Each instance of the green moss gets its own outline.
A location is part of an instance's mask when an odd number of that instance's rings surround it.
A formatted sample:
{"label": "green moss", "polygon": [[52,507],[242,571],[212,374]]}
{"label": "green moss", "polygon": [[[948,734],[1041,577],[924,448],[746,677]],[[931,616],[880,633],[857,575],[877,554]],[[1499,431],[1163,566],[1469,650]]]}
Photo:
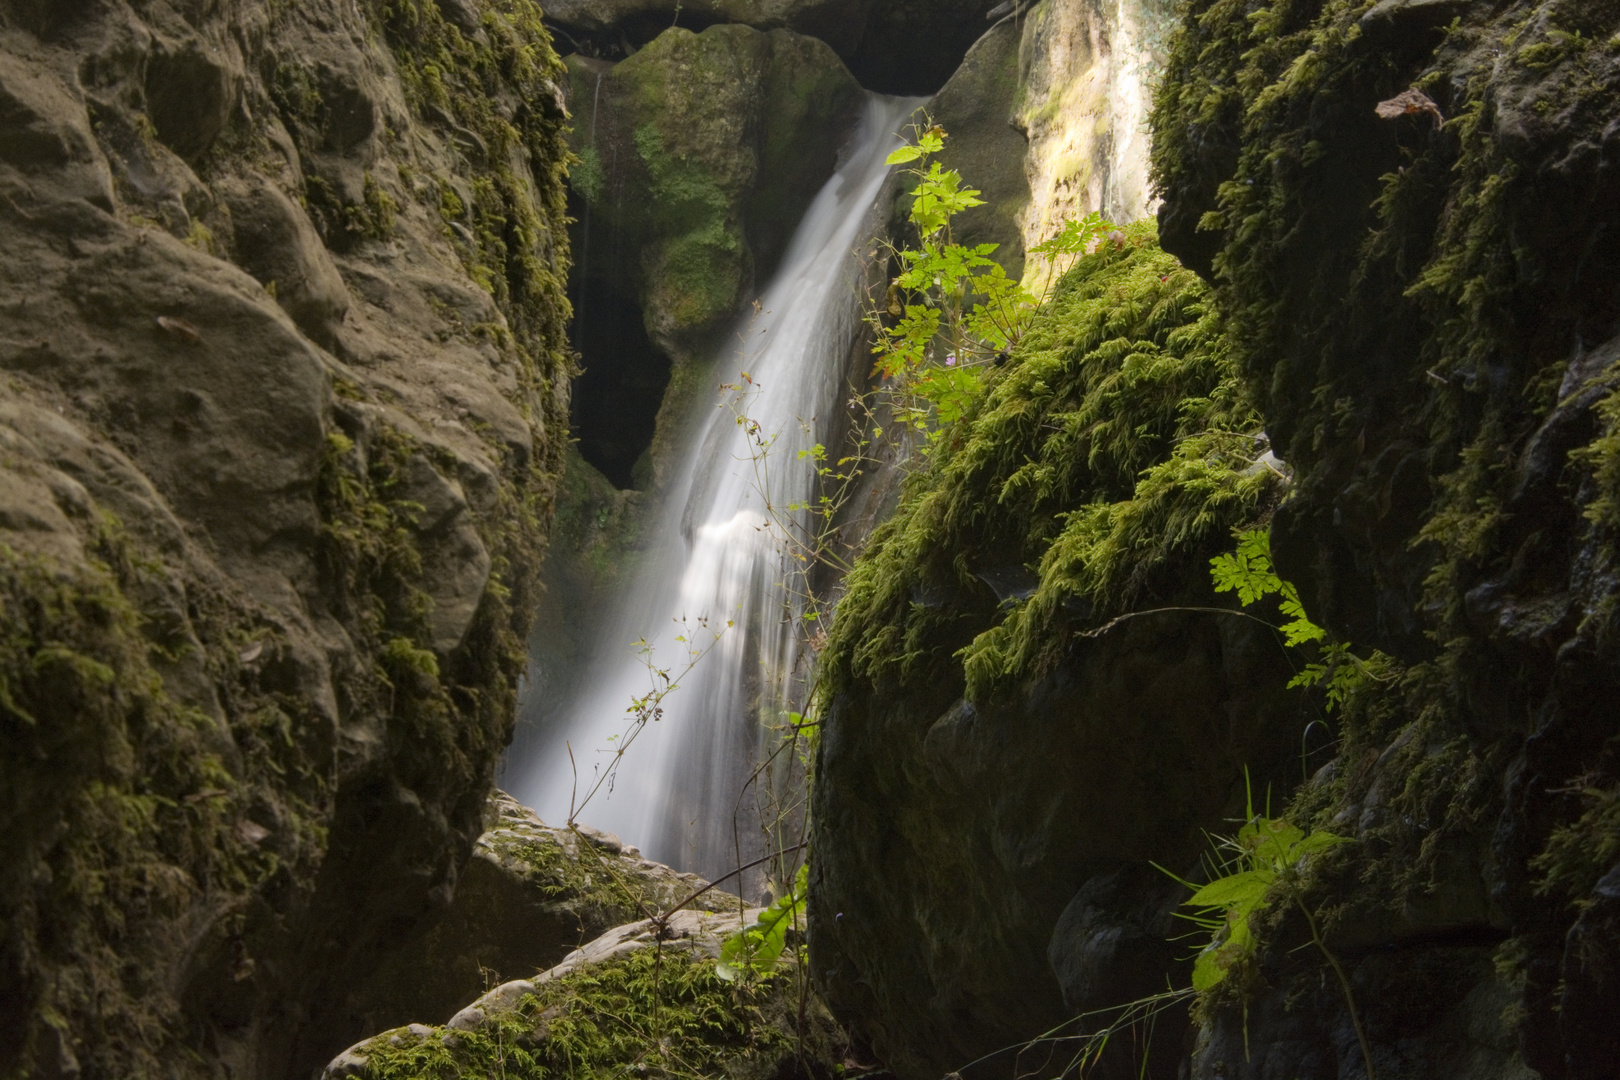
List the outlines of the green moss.
{"label": "green moss", "polygon": [[[746,987],[719,979],[713,959],[693,959],[688,952],[648,948],[621,959],[588,966],[540,986],[511,1010],[497,1013],[481,1030],[456,1033],[440,1027],[423,1036],[400,1030],[366,1044],[367,1076],[376,1080],[453,1080],[460,1077],[567,1078],[582,1080],[632,1075],[697,1077],[768,1076],[798,1051],[797,1030],[798,995],[792,974],[769,975]],[[807,1055],[825,1061],[829,1052],[825,1022],[813,1025]]]}
{"label": "green moss", "polygon": [[[443,17],[433,0],[377,0],[378,17],[412,106],[423,116],[430,109],[448,115],[478,139],[469,168],[474,196],[472,206],[450,205],[448,180],[440,177],[441,211],[449,222],[467,215],[475,245],[455,244],[469,274],[493,295],[512,329],[522,395],[516,403],[529,416],[538,398],[547,415],[533,418],[548,430],[562,430],[568,421],[550,391],[573,371],[566,330],[568,324],[565,177],[572,158],[566,143],[567,121],[555,97],[567,74],[542,23],[540,6],[530,0],[489,0],[481,5],[481,29],[487,43],[470,40]],[[496,104],[507,97],[522,103],[508,119]],[[513,168],[514,160],[528,160],[528,173]],[[552,457],[546,470],[554,475],[561,461]]]}
{"label": "green moss", "polygon": [[1543,895],[1555,895],[1581,907],[1590,905],[1593,888],[1620,858],[1620,784],[1598,785],[1590,783],[1578,789],[1584,808],[1579,817],[1554,829],[1545,848],[1533,861],[1532,865],[1538,876],[1537,891]]}
{"label": "green moss", "polygon": [[637,151],[650,176],[651,212],[655,228],[665,238],[659,249],[659,269],[652,289],[661,295],[661,306],[682,326],[700,326],[730,314],[736,307],[748,255],[730,200],[713,175],[692,159],[674,156],[666,150],[657,125],[648,121],[633,132]]}
{"label": "green moss", "polygon": [[[277,868],[274,857],[241,840],[232,826],[254,798],[252,786],[222,762],[215,720],[172,700],[158,673],[171,649],[130,597],[148,595],[166,569],[142,557],[109,517],[86,539],[92,561],[72,566],[0,545],[0,863],[0,910],[5,911],[5,1022],[17,1040],[3,1058],[27,1074],[32,1054],[49,1055],[37,1017],[65,1033],[88,1075],[166,1076],[179,1010],[166,969],[146,962],[152,921],[180,919],[207,895],[228,896],[251,887]],[[255,772],[250,746],[247,777]]]}
{"label": "green moss", "polygon": [[578,153],[579,161],[569,173],[569,182],[571,187],[589,202],[600,201],[606,182],[606,174],[598,148],[592,144],[581,147]]}
{"label": "green moss", "polygon": [[[1276,489],[1274,473],[1249,467],[1261,448],[1258,420],[1235,378],[1228,340],[1201,281],[1158,248],[1150,222],[1127,227],[1124,241],[1080,260],[1005,368],[991,375],[988,393],[962,422],[942,434],[928,469],[910,480],[900,510],[879,532],[849,578],[822,664],[829,687],[837,691],[855,680],[957,680],[972,698],[1048,668],[1065,650],[1069,633],[1128,609],[1181,563],[1207,548],[1226,544],[1232,527],[1255,518]],[[1029,568],[1032,591],[999,604],[977,575]]]}
{"label": "green moss", "polygon": [[[1364,26],[1365,0],[1194,0],[1173,46],[1152,119],[1154,176],[1181,249],[1213,252],[1217,304],[1232,334],[1235,363],[1299,479],[1298,505],[1318,523],[1311,554],[1326,561],[1334,544],[1354,554],[1331,587],[1396,597],[1422,628],[1397,645],[1409,665],[1394,686],[1372,688],[1344,709],[1333,781],[1309,787],[1291,813],[1329,827],[1335,819],[1365,822],[1349,869],[1326,900],[1378,910],[1431,889],[1443,853],[1479,849],[1498,821],[1525,827],[1526,861],[1491,870],[1508,888],[1572,898],[1597,879],[1601,851],[1615,851],[1609,775],[1542,777],[1504,807],[1504,779],[1530,725],[1562,705],[1551,672],[1551,650],[1603,642],[1614,605],[1592,581],[1612,573],[1620,475],[1619,405],[1598,406],[1598,435],[1567,460],[1560,449],[1537,475],[1526,473],[1530,445],[1556,408],[1574,342],[1595,346],[1615,325],[1614,248],[1594,238],[1612,227],[1613,213],[1584,203],[1594,181],[1583,147],[1599,146],[1620,102],[1613,4],[1520,3],[1470,11],[1444,31]],[[1568,588],[1584,597],[1573,623],[1526,647],[1513,614],[1468,609],[1486,583],[1522,602]],[[1397,525],[1377,458],[1422,460],[1432,501]],[[1433,96],[1447,119],[1438,129],[1426,116],[1379,121],[1372,106],[1412,86]],[[1580,780],[1588,803],[1538,790]],[[1369,490],[1385,502],[1365,520],[1351,520]]]}

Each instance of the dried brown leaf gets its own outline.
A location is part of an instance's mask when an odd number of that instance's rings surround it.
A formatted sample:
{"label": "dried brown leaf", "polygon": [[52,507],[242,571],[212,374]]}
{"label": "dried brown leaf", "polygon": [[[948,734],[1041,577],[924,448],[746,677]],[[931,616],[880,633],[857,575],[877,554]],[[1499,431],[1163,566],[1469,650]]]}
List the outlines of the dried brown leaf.
{"label": "dried brown leaf", "polygon": [[201,343],[201,332],[196,327],[185,320],[169,316],[158,316],[156,321],[159,327],[169,333],[182,338],[193,344]]}
{"label": "dried brown leaf", "polygon": [[1437,104],[1425,94],[1414,88],[1409,88],[1394,97],[1378,103],[1374,109],[1380,118],[1388,120],[1415,114],[1427,114],[1432,116],[1436,127],[1440,126],[1444,118]]}

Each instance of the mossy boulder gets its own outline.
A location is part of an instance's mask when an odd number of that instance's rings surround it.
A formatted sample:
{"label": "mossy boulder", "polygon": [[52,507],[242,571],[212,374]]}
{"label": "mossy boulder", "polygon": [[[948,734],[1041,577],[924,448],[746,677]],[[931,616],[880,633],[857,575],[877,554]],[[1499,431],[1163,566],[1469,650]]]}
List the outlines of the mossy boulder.
{"label": "mossy boulder", "polygon": [[489,1077],[609,1077],[632,1070],[636,1075],[765,1080],[783,1076],[834,1077],[846,1061],[848,1041],[804,983],[805,973],[793,962],[741,979],[723,977],[716,967],[724,939],[759,914],[735,901],[730,912],[679,911],[660,923],[645,920],[615,928],[539,974],[500,985],[466,1006],[443,1026],[412,1024],[352,1046],[327,1067],[322,1080]]}
{"label": "mossy boulder", "polygon": [[763,32],[741,25],[716,25],[699,34],[675,27],[633,55],[614,65],[572,57],[569,64],[575,150],[583,160],[572,181],[582,220],[588,214],[593,239],[576,272],[583,277],[602,276],[640,296],[648,333],[668,352],[682,359],[723,331],[773,265],[811,198],[834,169],[837,150],[850,131],[861,99],[858,87],[832,51],[821,42],[782,30]]}
{"label": "mossy boulder", "polygon": [[[501,983],[550,968],[593,939],[648,912],[666,912],[705,888],[707,882],[645,859],[611,835],[581,825],[577,830],[546,825],[532,811],[497,791],[485,809],[488,826],[459,875],[455,894],[449,903],[394,944],[380,965],[344,1002],[359,1030],[375,1032],[415,1021],[445,1022],[493,981]],[[736,912],[742,906],[735,896],[714,888],[691,901],[692,911]]]}
{"label": "mossy boulder", "polygon": [[0,285],[8,309],[1,332],[0,582],[6,634],[0,654],[0,1027],[0,1076],[281,1077],[309,1072],[356,1036],[342,1005],[393,943],[450,900],[478,834],[497,756],[508,738],[567,418],[564,75],[535,6],[523,0],[463,1],[457,25],[431,0],[359,6],[319,0],[301,4],[7,4],[0,11]]}
{"label": "mossy boulder", "polygon": [[[1229,338],[1202,282],[1157,247],[1151,223],[1137,223],[1078,263],[968,417],[943,431],[926,467],[911,477],[896,515],[878,528],[847,581],[821,661],[827,699],[819,748],[809,913],[812,968],[826,1000],[902,1078],[936,1077],[998,1052],[995,1068],[1009,1068],[1021,1045],[1079,1013],[1108,1008],[1187,977],[1174,911],[1182,889],[1152,864],[1192,874],[1213,830],[1244,807],[1245,767],[1258,790],[1297,781],[1302,702],[1285,688],[1292,670],[1274,631],[1225,607],[1210,585],[1209,558],[1231,546],[1231,527],[1263,518],[1282,493],[1280,477],[1255,462],[1266,442],[1233,368]],[[1174,1067],[1186,1015],[1160,1017],[1152,1075]]]}

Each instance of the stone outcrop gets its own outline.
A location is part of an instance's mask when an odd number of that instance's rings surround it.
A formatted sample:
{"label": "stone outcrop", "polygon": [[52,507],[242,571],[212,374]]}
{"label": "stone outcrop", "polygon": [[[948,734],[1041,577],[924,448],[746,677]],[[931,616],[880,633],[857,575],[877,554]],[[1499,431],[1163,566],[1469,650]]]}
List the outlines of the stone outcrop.
{"label": "stone outcrop", "polygon": [[[821,663],[828,695],[819,750],[809,914],[812,968],[827,1004],[902,1078],[938,1077],[990,1055],[994,1071],[1033,1068],[1050,1048],[1023,1044],[1079,1014],[1107,1008],[1186,980],[1187,952],[1174,911],[1184,892],[1162,869],[1190,876],[1225,821],[1243,814],[1246,786],[1280,795],[1299,778],[1304,703],[1285,690],[1291,663],[1271,630],[1239,613],[1222,611],[1210,585],[1208,559],[1231,544],[1229,528],[1265,514],[1281,493],[1279,477],[1250,464],[1263,440],[1254,414],[1234,395],[1225,343],[1200,282],[1154,245],[1151,227],[1141,222],[1085,262],[992,380],[987,399],[936,451],[849,577]],[[1172,1011],[1158,1021],[1153,1075],[1173,1075],[1187,1017]]]}
{"label": "stone outcrop", "polygon": [[763,31],[729,23],[698,32],[670,29],[628,59],[613,64],[571,57],[570,99],[574,102],[573,144],[583,160],[572,186],[591,222],[590,251],[581,243],[580,279],[606,278],[640,299],[648,334],[663,350],[684,360],[724,330],[775,263],[808,203],[831,173],[860,108],[860,90],[831,49],[817,40],[783,30]]}
{"label": "stone outcrop", "polygon": [[591,940],[648,912],[663,913],[689,900],[692,914],[741,910],[741,901],[721,888],[702,892],[707,882],[643,858],[614,835],[579,826],[577,831],[549,826],[504,793],[495,792],[485,812],[488,825],[459,874],[454,898],[394,943],[375,971],[352,991],[345,1002],[355,1032],[373,1033],[417,1021],[442,1023],[494,981],[504,982],[550,968]]}
{"label": "stone outcrop", "polygon": [[[660,917],[615,926],[537,973],[511,979],[475,996],[443,1024],[408,1023],[355,1044],[328,1063],[321,1080],[391,1076],[427,1068],[443,1080],[506,1075],[518,1080],[560,1075],[597,1075],[624,1070],[760,1080],[783,1076],[830,1076],[852,1061],[844,1035],[814,995],[807,995],[792,948],[773,969],[724,973],[716,966],[727,939],[757,919],[761,911],[717,890],[703,897],[703,907],[672,910],[678,898],[661,904]],[[623,867],[615,881],[664,897],[671,870],[629,857],[640,866]],[[520,820],[512,805],[503,808],[504,827],[487,836],[492,851],[511,842],[499,836],[514,826],[532,838],[537,825]],[[595,859],[566,856],[578,870],[589,871]]]}
{"label": "stone outcrop", "polygon": [[[1402,665],[1399,689],[1343,718],[1340,756],[1301,799],[1301,812],[1359,839],[1316,896],[1338,914],[1330,938],[1349,968],[1380,1077],[1453,1074],[1582,1078],[1613,1074],[1612,1025],[1589,1023],[1595,1009],[1616,1010],[1615,938],[1603,934],[1617,851],[1614,605],[1614,333],[1620,310],[1614,108],[1620,85],[1613,9],[1558,3],[1474,7],[1390,0],[1374,5],[1289,7],[1285,35],[1271,5],[1240,14],[1194,4],[1156,106],[1154,160],[1165,245],[1214,278],[1271,435],[1300,482],[1273,526],[1279,569],[1298,584],[1307,608],[1343,640],[1379,647]],[[1323,1075],[1358,1051],[1343,1005],[1296,946],[1306,929],[1288,920],[1274,930],[1247,1013],[1248,1056],[1238,1002],[1218,1010],[1193,1062],[1193,1076]],[[1275,41],[1250,54],[1259,27],[1277,25]]]}
{"label": "stone outcrop", "polygon": [[352,1039],[342,1005],[392,944],[449,901],[479,832],[495,759],[508,736],[568,410],[563,70],[531,3],[146,3],[10,0],[0,4],[0,434],[7,453],[0,471],[0,927],[0,1073],[49,1077],[306,1075]]}

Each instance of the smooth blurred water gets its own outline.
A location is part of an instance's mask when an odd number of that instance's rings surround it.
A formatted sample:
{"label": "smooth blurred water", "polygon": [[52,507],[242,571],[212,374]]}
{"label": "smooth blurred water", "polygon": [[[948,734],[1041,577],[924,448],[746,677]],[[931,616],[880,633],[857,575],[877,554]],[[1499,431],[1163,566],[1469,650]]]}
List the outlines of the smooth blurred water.
{"label": "smooth blurred water", "polygon": [[693,648],[713,641],[710,631],[730,626],[661,703],[661,716],[638,733],[619,763],[610,791],[604,787],[577,816],[580,822],[615,832],[649,857],[714,879],[760,850],[759,823],[746,782],[760,757],[766,728],[798,703],[793,673],[800,668],[794,622],[801,613],[793,594],[795,571],[766,523],[765,498],[780,508],[812,499],[815,476],[798,454],[820,440],[839,401],[839,380],[861,317],[856,287],[861,226],[890,171],[884,159],[898,144],[896,134],[921,101],[871,96],[844,162],[812,202],[758,308],[737,327],[741,344],[716,367],[717,381],[739,383],[747,371],[746,401],[734,402],[775,442],[763,458],[753,451],[731,408],[705,395],[643,566],[616,602],[603,643],[566,699],[549,694],[538,671],[525,698],[525,721],[539,728],[513,747],[502,774],[506,790],[551,822],[562,823],[610,762],[614,747],[630,728],[629,705],[658,685],[632,643],[645,639],[653,664],[676,678]]}

